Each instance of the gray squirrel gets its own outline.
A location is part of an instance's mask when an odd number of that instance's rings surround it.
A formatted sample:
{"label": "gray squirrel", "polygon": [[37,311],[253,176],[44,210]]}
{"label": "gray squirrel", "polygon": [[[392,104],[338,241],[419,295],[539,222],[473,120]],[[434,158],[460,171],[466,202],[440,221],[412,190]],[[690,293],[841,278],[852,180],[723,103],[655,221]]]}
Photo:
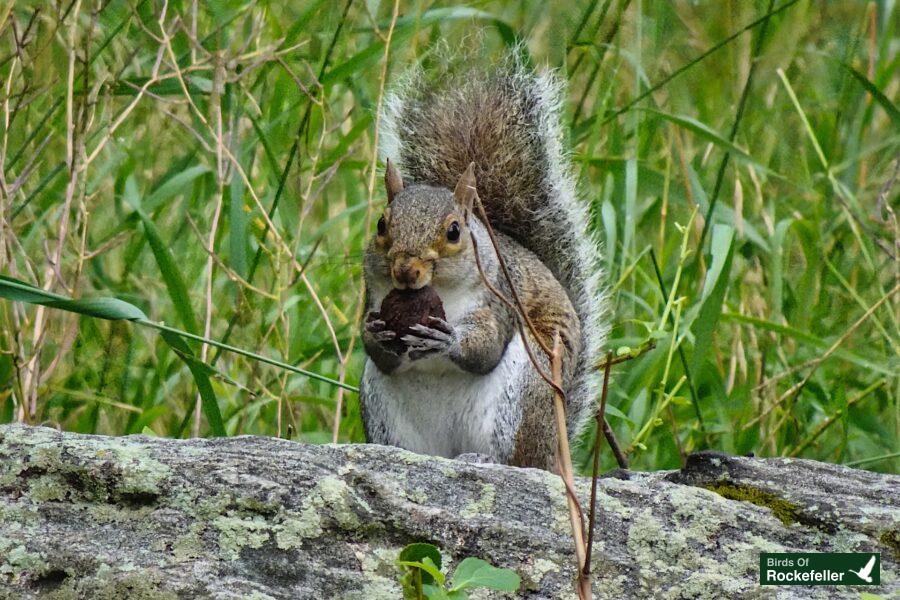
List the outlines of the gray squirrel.
{"label": "gray squirrel", "polygon": [[[517,315],[485,285],[475,260],[476,247],[485,278],[508,299],[512,295],[487,232],[474,207],[475,193],[482,202],[515,288],[539,336],[550,347],[558,331],[563,345],[562,373],[570,438],[575,438],[591,415],[596,396],[595,364],[606,335],[606,300],[600,286],[599,244],[589,234],[587,205],[579,200],[564,145],[559,116],[564,87],[554,74],[537,74],[513,55],[494,67],[426,80],[421,71],[410,76],[388,97],[382,117],[385,144],[387,205],[364,255],[366,316],[361,336],[368,356],[360,384],[362,417],[368,441],[439,456],[480,455],[491,462],[555,470],[556,431],[553,410],[553,391],[531,364],[516,323]],[[431,286],[442,304],[445,318],[429,317],[402,336],[387,327],[378,310],[387,295],[396,289],[415,290]],[[548,360],[525,328],[527,339],[546,374],[550,372]]]}

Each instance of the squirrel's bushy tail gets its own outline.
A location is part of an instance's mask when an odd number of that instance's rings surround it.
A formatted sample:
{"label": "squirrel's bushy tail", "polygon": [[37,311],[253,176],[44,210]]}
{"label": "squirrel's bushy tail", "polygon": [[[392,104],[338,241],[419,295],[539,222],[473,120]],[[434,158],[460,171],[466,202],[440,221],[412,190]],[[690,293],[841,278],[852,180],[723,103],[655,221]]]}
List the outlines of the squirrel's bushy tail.
{"label": "squirrel's bushy tail", "polygon": [[523,64],[514,52],[506,60],[486,71],[442,72],[427,77],[420,69],[407,76],[388,97],[382,117],[382,155],[398,162],[403,178],[409,181],[453,188],[471,161],[475,163],[478,192],[493,227],[505,233],[536,254],[566,289],[582,323],[583,349],[575,368],[576,378],[572,389],[567,390],[570,433],[575,434],[588,418],[595,399],[596,381],[594,366],[606,334],[605,317],[606,300],[600,286],[599,245],[589,232],[589,212],[576,193],[576,184],[563,143],[560,114],[564,91],[562,83],[553,73],[537,74]]}

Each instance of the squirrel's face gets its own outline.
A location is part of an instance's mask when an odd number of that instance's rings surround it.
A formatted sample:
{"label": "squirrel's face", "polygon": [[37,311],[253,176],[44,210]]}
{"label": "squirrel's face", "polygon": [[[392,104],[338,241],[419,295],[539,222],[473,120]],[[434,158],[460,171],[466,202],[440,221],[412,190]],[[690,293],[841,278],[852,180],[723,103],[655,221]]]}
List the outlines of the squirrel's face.
{"label": "squirrel's face", "polygon": [[[394,287],[400,289],[418,289],[432,284],[451,286],[458,283],[465,264],[473,259],[469,256],[472,244],[466,222],[471,203],[457,192],[425,185],[412,185],[404,188],[396,169],[388,161],[387,183],[389,204],[377,222],[373,250],[383,257],[385,270],[389,272]],[[474,180],[471,187],[474,194]]]}
{"label": "squirrel's face", "polygon": [[419,289],[431,284],[433,279],[442,279],[446,272],[471,244],[465,222],[465,214],[456,203],[452,194],[449,190],[416,184],[405,189],[394,198],[377,222],[374,248],[384,255],[394,287],[401,289]]}

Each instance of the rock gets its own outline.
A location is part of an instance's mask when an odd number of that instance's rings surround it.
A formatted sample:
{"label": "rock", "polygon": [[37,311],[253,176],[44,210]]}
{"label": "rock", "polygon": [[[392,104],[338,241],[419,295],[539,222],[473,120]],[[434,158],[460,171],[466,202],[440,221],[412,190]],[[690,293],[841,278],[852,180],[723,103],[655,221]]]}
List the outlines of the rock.
{"label": "rock", "polygon": [[[418,540],[439,545],[450,568],[464,557],[475,556],[517,571],[524,580],[520,598],[573,598],[574,560],[563,487],[558,477],[543,471],[446,460],[375,445],[307,445],[263,437],[173,440],[134,436],[116,438],[61,433],[51,429],[0,425],[0,598],[337,598],[374,600],[401,598],[394,561],[401,547]],[[803,460],[740,458],[711,453],[694,454],[681,472],[619,473],[600,481],[593,569],[595,598],[723,598],[742,597],[859,598],[861,590],[887,597],[900,593],[900,478]],[[876,588],[822,587],[758,587],[758,551],[881,551],[883,584]],[[576,485],[586,506],[590,481],[581,478]]]}
{"label": "rock", "polygon": [[432,286],[427,286],[414,290],[407,290],[393,289],[384,297],[379,310],[378,317],[385,322],[385,328],[396,333],[396,338],[385,345],[396,354],[402,354],[406,349],[405,343],[401,339],[404,335],[415,334],[410,328],[416,325],[432,326],[429,321],[430,317],[445,319],[446,316],[441,299]]}

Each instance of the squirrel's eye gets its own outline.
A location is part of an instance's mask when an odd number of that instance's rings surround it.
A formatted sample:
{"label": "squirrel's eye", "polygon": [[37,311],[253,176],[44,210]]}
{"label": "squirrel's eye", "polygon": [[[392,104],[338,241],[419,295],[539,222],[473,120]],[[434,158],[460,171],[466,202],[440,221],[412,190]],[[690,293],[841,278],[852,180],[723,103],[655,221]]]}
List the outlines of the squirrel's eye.
{"label": "squirrel's eye", "polygon": [[454,220],[448,228],[446,234],[448,241],[455,243],[459,241],[460,237],[460,227],[458,222]]}
{"label": "squirrel's eye", "polygon": [[386,223],[383,214],[379,219],[377,223],[377,232],[379,236],[385,235],[386,231]]}

